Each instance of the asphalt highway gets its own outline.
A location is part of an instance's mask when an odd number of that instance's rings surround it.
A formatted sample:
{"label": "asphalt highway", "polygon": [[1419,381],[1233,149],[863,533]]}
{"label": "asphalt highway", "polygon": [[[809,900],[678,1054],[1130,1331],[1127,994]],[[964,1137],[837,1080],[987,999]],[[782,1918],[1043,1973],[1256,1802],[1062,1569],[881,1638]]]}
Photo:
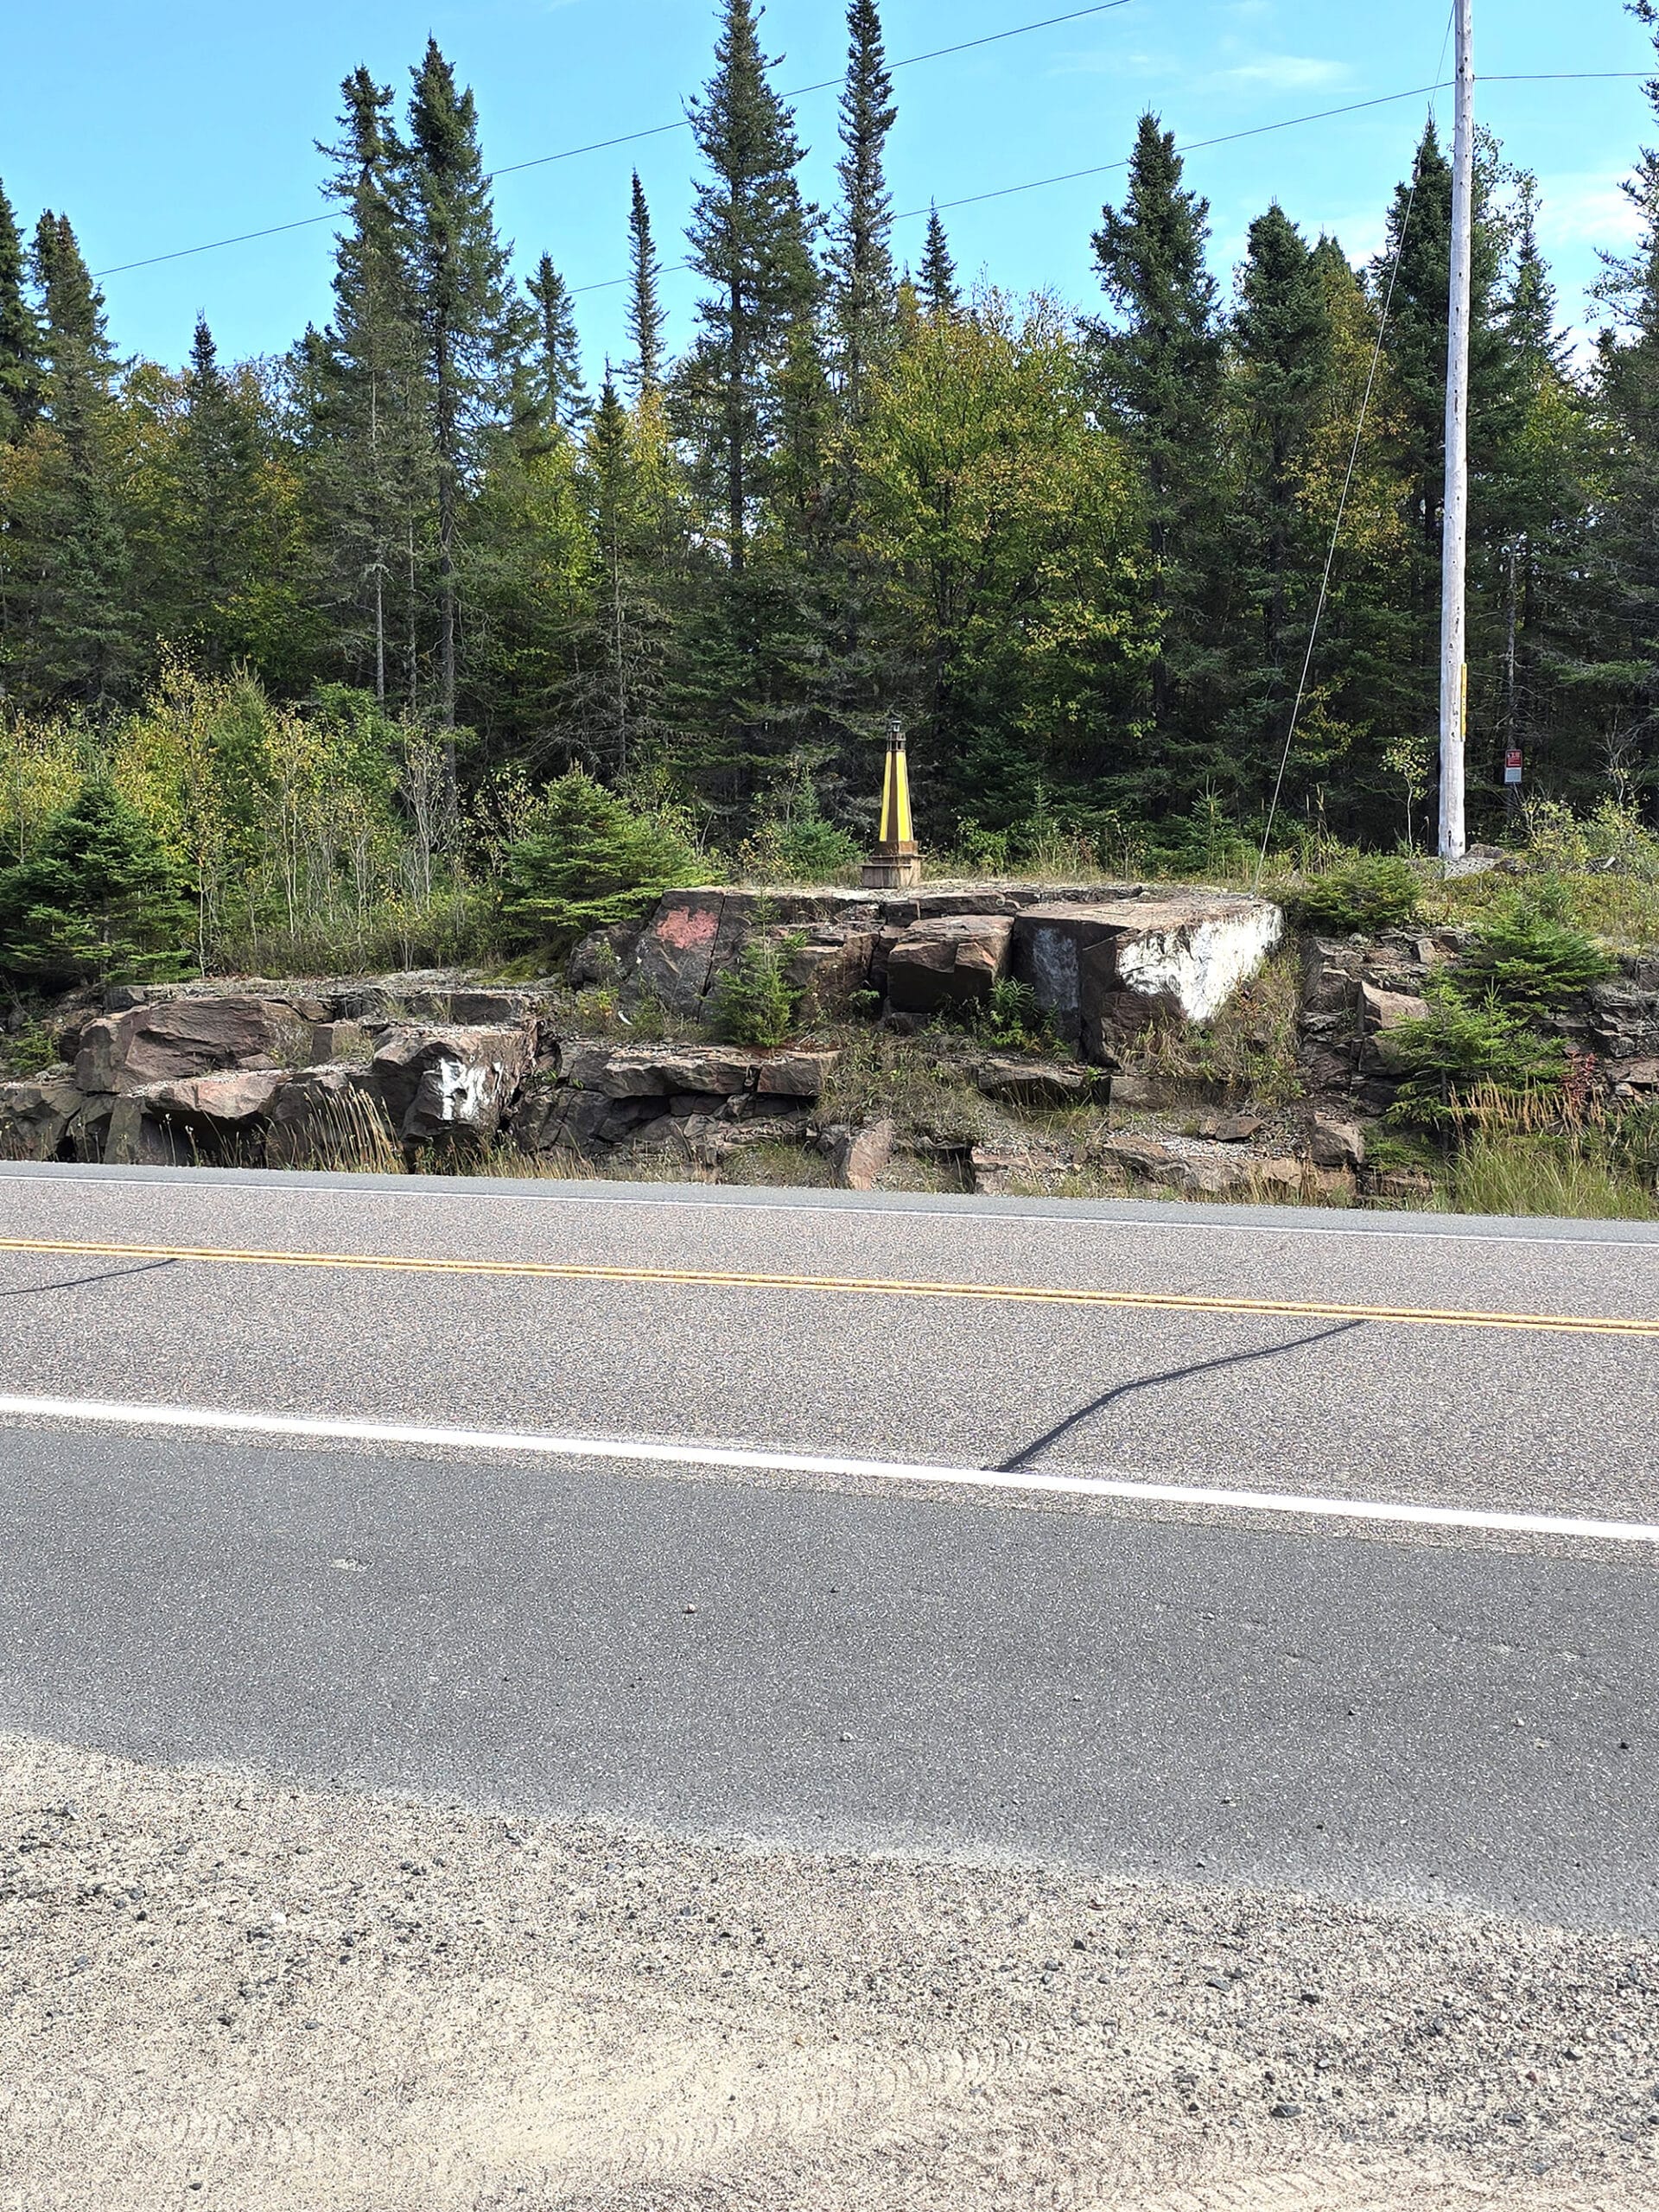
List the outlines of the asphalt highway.
{"label": "asphalt highway", "polygon": [[276,1771],[700,1834],[949,1851],[1370,1897],[1440,1898],[1646,1930],[1659,1929],[1659,1872],[1649,1810],[1659,1778],[1659,1236],[1632,1226],[479,1182],[8,1168],[0,1196],[0,1726],[152,1759],[254,1761]]}

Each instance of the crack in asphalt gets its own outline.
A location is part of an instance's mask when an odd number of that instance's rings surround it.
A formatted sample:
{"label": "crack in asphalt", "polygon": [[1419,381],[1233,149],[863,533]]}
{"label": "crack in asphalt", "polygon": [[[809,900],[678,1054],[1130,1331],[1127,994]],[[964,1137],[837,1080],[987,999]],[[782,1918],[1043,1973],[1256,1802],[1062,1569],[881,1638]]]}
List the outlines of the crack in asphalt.
{"label": "crack in asphalt", "polygon": [[995,1472],[1013,1473],[1028,1466],[1036,1457],[1075,1428],[1127,1396],[1209,1372],[1280,1357],[1367,1325],[1357,1319],[1280,1344],[1220,1356],[1117,1384],[1079,1408],[997,1465]]}

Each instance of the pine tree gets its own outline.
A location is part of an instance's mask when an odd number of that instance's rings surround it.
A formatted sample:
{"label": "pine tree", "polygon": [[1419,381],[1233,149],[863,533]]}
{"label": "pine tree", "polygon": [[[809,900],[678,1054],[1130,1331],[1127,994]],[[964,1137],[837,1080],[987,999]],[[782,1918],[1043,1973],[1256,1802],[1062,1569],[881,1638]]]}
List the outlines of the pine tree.
{"label": "pine tree", "polygon": [[834,227],[829,264],[836,341],[836,366],[842,404],[854,418],[861,412],[866,376],[890,355],[896,326],[896,283],[891,248],[892,205],[884,175],[884,146],[897,114],[875,0],[851,0],[847,16],[850,43],[846,82],[840,105],[842,156],[837,169],[842,197]]}
{"label": "pine tree", "polygon": [[777,372],[788,353],[792,330],[814,308],[817,283],[810,246],[810,220],[794,174],[803,156],[791,116],[769,82],[770,63],[760,51],[753,0],[724,0],[715,73],[688,112],[696,145],[710,173],[699,182],[688,234],[691,266],[709,287],[696,310],[703,332],[690,365],[690,398],[709,461],[723,495],[726,555],[734,574],[745,566],[760,474],[778,435]]}
{"label": "pine tree", "polygon": [[924,256],[917,288],[925,313],[934,318],[948,318],[959,312],[960,300],[956,265],[950,251],[945,230],[936,206],[930,212]]}
{"label": "pine tree", "polygon": [[[452,68],[430,39],[422,65],[414,71],[406,158],[400,180],[410,277],[424,344],[436,500],[436,561],[438,601],[438,721],[447,731],[455,727],[458,683],[458,537],[467,486],[485,461],[491,440],[510,420],[512,371],[524,334],[521,306],[515,305],[478,142],[475,101],[470,90],[458,91]],[[448,756],[454,800],[453,745]]]}
{"label": "pine tree", "polygon": [[632,174],[630,218],[630,296],[627,326],[633,353],[623,378],[636,403],[655,395],[661,390],[664,355],[664,316],[660,302],[660,267],[654,245],[649,206],[637,170]]}
{"label": "pine tree", "polygon": [[543,253],[527,287],[535,308],[535,334],[530,353],[532,404],[536,423],[545,432],[575,435],[590,411],[581,370],[579,340],[570,294],[549,256]]}
{"label": "pine tree", "polygon": [[26,261],[22,238],[3,188],[0,186],[0,445],[16,442],[39,412],[43,366],[38,322],[25,289]]}
{"label": "pine tree", "polygon": [[[1221,347],[1216,321],[1216,286],[1205,266],[1209,203],[1182,186],[1183,163],[1170,134],[1147,112],[1140,120],[1123,208],[1106,207],[1092,243],[1101,283],[1114,312],[1111,321],[1091,327],[1103,384],[1123,424],[1144,478],[1154,606],[1163,635],[1149,681],[1151,719],[1164,760],[1179,733],[1188,730],[1198,741],[1205,724],[1205,684],[1212,673],[1210,549],[1218,504],[1217,429]],[[1188,767],[1187,797],[1212,765],[1213,753]],[[1172,799],[1182,794],[1165,778],[1163,790]]]}

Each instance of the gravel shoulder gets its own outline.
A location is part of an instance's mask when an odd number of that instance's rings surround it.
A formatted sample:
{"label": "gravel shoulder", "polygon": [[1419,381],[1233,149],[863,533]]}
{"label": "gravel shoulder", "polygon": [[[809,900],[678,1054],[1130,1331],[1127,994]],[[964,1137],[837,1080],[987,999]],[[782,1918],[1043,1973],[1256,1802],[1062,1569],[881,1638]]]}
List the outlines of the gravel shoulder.
{"label": "gravel shoulder", "polygon": [[203,2212],[507,2212],[508,2208],[941,2212],[1025,2205],[1132,2212],[1295,2208],[1320,2212],[1615,2212],[1659,2200],[1659,1949],[1637,1939],[1436,1911],[1349,1908],[1297,1897],[1124,1884],[1002,1867],[716,1847],[289,1785],[247,1772],[158,1770],[15,1737],[0,1740],[0,2206],[45,2212],[200,2207]]}

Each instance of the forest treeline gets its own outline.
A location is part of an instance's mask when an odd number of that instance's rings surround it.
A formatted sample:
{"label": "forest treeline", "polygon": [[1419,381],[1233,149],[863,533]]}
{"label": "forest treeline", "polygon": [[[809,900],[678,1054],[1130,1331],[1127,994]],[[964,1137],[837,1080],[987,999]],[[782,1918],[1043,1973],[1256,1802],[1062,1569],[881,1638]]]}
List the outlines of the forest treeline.
{"label": "forest treeline", "polygon": [[[325,188],[340,212],[331,318],[278,358],[227,363],[203,319],[182,370],[122,356],[68,216],[48,210],[28,234],[0,193],[0,835],[16,861],[89,778],[113,783],[219,906],[423,899],[532,831],[538,790],[575,764],[725,853],[785,834],[837,858],[846,832],[866,835],[887,715],[906,720],[923,835],[990,866],[1058,829],[1096,851],[1209,852],[1217,832],[1258,834],[1278,772],[1363,395],[1371,398],[1281,801],[1287,823],[1376,845],[1422,840],[1433,810],[1450,168],[1432,123],[1392,200],[1382,251],[1366,266],[1267,207],[1227,291],[1211,275],[1208,207],[1156,117],[1141,118],[1122,195],[1092,234],[1100,296],[1077,306],[964,282],[937,213],[913,265],[898,259],[884,156],[898,115],[875,0],[852,0],[834,205],[808,203],[796,119],[775,87],[752,0],[721,0],[712,73],[688,111],[699,162],[687,254],[700,286],[693,329],[669,328],[651,212],[638,180],[617,220],[631,259],[627,355],[586,377],[571,296],[550,254],[521,283],[496,220],[474,99],[431,42],[403,100],[360,68],[346,81]],[[1537,188],[1489,138],[1480,147],[1474,296],[1470,700],[1471,829],[1503,822],[1502,754],[1522,749],[1529,786],[1586,808],[1605,794],[1650,809],[1659,775],[1659,152],[1635,161],[1636,247],[1605,263],[1605,331],[1587,359],[1569,352],[1537,238]]]}

